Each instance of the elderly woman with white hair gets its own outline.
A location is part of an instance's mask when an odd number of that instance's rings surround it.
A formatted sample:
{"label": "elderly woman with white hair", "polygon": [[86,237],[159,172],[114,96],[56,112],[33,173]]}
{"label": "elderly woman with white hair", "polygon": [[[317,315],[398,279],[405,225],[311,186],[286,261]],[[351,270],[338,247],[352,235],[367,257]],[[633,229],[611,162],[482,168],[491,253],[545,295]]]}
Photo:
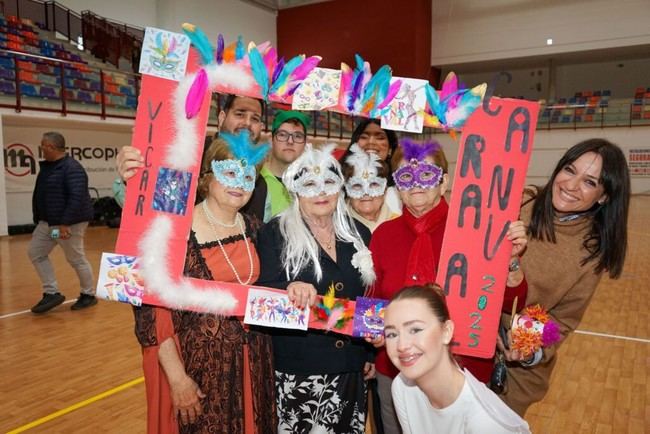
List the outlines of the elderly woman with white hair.
{"label": "elderly woman with white hair", "polygon": [[[317,295],[325,295],[330,288],[334,288],[336,297],[353,300],[364,295],[366,288],[374,282],[375,276],[370,253],[367,247],[370,237],[369,230],[350,216],[342,194],[343,178],[339,163],[331,154],[333,146],[327,145],[318,151],[308,144],[303,154],[287,168],[283,176],[283,182],[293,199],[291,206],[264,226],[258,236],[258,251],[260,255],[260,275],[257,285],[286,289],[289,297],[299,307],[314,305]],[[364,433],[366,399],[366,379],[374,375],[373,350],[364,340],[314,330],[304,331],[273,329],[273,339],[279,424],[278,433],[313,432],[341,432]]]}

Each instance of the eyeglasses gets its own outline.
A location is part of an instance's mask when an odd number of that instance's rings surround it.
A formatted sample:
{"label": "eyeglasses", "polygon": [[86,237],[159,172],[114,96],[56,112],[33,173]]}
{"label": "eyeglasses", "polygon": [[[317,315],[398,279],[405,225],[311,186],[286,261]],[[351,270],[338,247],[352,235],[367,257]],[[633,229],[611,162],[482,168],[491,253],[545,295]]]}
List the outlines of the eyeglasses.
{"label": "eyeglasses", "polygon": [[292,137],[293,142],[300,144],[304,143],[306,139],[306,135],[304,133],[300,132],[289,133],[289,132],[280,129],[275,132],[274,136],[278,141],[283,142],[287,142]]}

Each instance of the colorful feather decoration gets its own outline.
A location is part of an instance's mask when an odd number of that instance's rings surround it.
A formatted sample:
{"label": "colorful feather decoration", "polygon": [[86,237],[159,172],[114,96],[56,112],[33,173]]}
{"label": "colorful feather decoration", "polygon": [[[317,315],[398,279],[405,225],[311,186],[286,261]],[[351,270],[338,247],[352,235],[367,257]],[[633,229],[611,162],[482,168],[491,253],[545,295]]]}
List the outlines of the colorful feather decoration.
{"label": "colorful feather decoration", "polygon": [[277,57],[277,52],[274,47],[270,47],[266,52],[263,57],[265,65],[266,65],[267,71],[269,77],[273,77],[278,60]]}
{"label": "colorful feather decoration", "polygon": [[426,90],[427,107],[424,113],[424,121],[426,126],[448,130],[460,129],[468,118],[474,111],[481,104],[487,88],[485,83],[477,86],[471,89],[466,89],[458,80],[454,73],[450,72],[443,82],[442,88],[439,92],[427,83]]}
{"label": "colorful feather decoration", "polygon": [[274,70],[271,81],[271,83],[275,83],[277,80],[281,72],[284,67],[285,63],[284,57],[282,57],[277,63]]}
{"label": "colorful feather decoration", "polygon": [[312,313],[320,322],[324,322],[326,330],[340,330],[344,328],[348,322],[352,320],[354,316],[354,306],[348,299],[339,299],[335,297],[335,289],[333,284],[331,284],[325,296],[319,297],[319,301],[312,306]]}
{"label": "colorful feather decoration", "polygon": [[206,71],[204,69],[200,69],[195,78],[186,97],[185,106],[185,111],[187,119],[192,119],[198,114],[200,110],[205,97],[208,86],[208,79]]}
{"label": "colorful feather decoration", "polygon": [[300,55],[292,58],[285,64],[277,77],[273,82],[271,86],[270,93],[273,94],[284,94],[280,89],[281,87],[286,86],[288,78],[293,71],[301,64],[305,57]]}
{"label": "colorful feather decoration", "polygon": [[294,70],[291,74],[287,83],[287,95],[292,95],[305,78],[315,69],[323,58],[319,56],[312,56],[303,60],[303,62],[297,67]]}
{"label": "colorful feather decoration", "polygon": [[203,31],[198,27],[189,23],[183,23],[182,28],[184,32],[189,38],[191,42],[198,51],[204,65],[210,64],[213,60],[214,56],[214,50],[207,37]]}
{"label": "colorful feather decoration", "polygon": [[339,99],[339,107],[352,114],[370,117],[379,117],[394,98],[399,90],[401,80],[391,84],[392,74],[391,68],[387,65],[381,66],[373,76],[369,63],[364,61],[360,55],[355,54],[355,68],[353,69],[343,62],[341,66],[341,79]]}

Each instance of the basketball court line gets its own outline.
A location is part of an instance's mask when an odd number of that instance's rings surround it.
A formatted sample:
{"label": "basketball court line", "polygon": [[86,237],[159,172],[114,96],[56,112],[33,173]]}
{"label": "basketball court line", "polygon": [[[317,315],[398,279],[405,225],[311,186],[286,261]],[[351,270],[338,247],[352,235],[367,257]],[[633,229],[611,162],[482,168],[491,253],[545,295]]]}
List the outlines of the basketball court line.
{"label": "basketball court line", "polygon": [[[23,314],[27,313],[31,313],[31,310],[24,310],[22,311],[21,311],[0,315],[0,319],[3,319]],[[77,300],[76,298],[70,300],[64,301],[61,305],[72,303],[76,301]],[[36,315],[40,315],[42,314],[38,314]]]}

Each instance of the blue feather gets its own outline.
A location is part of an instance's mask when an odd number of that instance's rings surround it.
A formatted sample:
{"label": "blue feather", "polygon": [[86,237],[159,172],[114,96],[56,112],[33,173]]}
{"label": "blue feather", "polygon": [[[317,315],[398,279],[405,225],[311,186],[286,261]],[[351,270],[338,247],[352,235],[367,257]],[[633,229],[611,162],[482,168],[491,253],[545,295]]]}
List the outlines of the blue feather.
{"label": "blue feather", "polygon": [[301,64],[303,60],[304,60],[302,56],[295,56],[286,63],[279,74],[277,78],[273,82],[270,91],[271,94],[274,94],[281,86],[285,84],[293,70]]}
{"label": "blue feather", "polygon": [[248,165],[255,165],[259,163],[263,160],[270,149],[270,145],[267,143],[257,145],[251,141],[249,131],[245,129],[236,134],[224,132],[219,132],[219,138],[223,139],[228,145],[233,156],[237,159],[245,160]]}
{"label": "blue feather", "polygon": [[214,55],[214,50],[207,37],[203,31],[198,27],[193,25],[183,24],[183,31],[189,38],[191,42],[198,51],[201,57],[203,65],[207,65],[213,61]]}
{"label": "blue feather", "polygon": [[248,54],[253,75],[258,84],[260,85],[263,98],[266,99],[268,95],[269,87],[269,82],[268,71],[261,55],[257,47],[253,47]]}
{"label": "blue feather", "polygon": [[238,61],[242,59],[245,55],[245,51],[242,37],[241,35],[239,36],[238,37],[235,52],[235,60]]}
{"label": "blue feather", "polygon": [[[391,74],[390,66],[385,65],[380,68],[376,72],[368,82],[365,88],[363,98],[361,104],[363,107],[367,103],[370,98],[381,89],[381,85],[386,81],[390,82]],[[382,101],[377,98],[375,106]],[[386,86],[386,93],[388,88]]]}
{"label": "blue feather", "polygon": [[446,106],[440,102],[438,92],[431,85],[427,83],[425,89],[426,98],[430,108],[432,112],[438,119],[440,123],[444,125],[446,121],[445,120]]}

